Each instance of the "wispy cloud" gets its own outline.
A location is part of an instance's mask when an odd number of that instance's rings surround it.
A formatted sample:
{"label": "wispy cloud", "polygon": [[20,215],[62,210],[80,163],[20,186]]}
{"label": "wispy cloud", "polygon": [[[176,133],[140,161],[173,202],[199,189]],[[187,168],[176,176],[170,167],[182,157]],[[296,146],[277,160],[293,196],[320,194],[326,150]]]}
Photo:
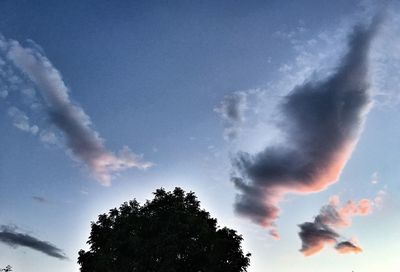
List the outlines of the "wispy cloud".
{"label": "wispy cloud", "polygon": [[378,172],[374,172],[371,176],[371,184],[375,184],[379,183],[379,174]]}
{"label": "wispy cloud", "polygon": [[[376,107],[393,107],[397,108],[400,102],[400,95],[398,91],[398,87],[400,84],[400,78],[396,75],[400,65],[400,18],[398,11],[400,7],[400,3],[397,1],[381,1],[386,3],[386,17],[384,22],[382,25],[379,37],[374,45],[374,49],[371,56],[374,64],[371,68],[371,90]],[[380,1],[372,1],[375,5],[379,5]]]}
{"label": "wispy cloud", "polygon": [[247,93],[242,91],[238,91],[231,94],[227,95],[221,103],[213,110],[220,115],[225,128],[224,133],[224,138],[229,141],[235,140],[240,132],[242,125],[245,119],[245,112],[247,109]]}
{"label": "wispy cloud", "polygon": [[68,259],[61,249],[58,248],[52,244],[48,242],[40,240],[37,238],[25,233],[21,233],[16,231],[18,229],[14,226],[10,226],[2,225],[0,228],[0,242],[1,242],[15,248],[20,246],[23,247],[27,247],[34,250],[41,252],[49,256],[57,258],[63,260]]}
{"label": "wispy cloud", "polygon": [[340,201],[338,196],[333,196],[328,204],[322,207],[319,214],[315,217],[313,222],[306,222],[299,225],[300,229],[299,236],[302,242],[302,248],[299,250],[306,256],[310,256],[322,250],[327,245],[333,244],[338,252],[343,254],[348,253],[358,253],[362,252],[362,249],[355,240],[342,239],[344,238],[336,232],[338,228],[345,228],[350,226],[352,217],[357,216],[364,216],[370,214],[372,210],[373,202],[367,199],[363,199],[357,202],[349,201],[343,205],[340,205]]}
{"label": "wispy cloud", "polygon": [[49,144],[55,144],[59,142],[59,140],[55,133],[53,131],[42,129],[39,135],[39,139],[44,143]]}
{"label": "wispy cloud", "polygon": [[11,118],[15,127],[23,131],[29,132],[33,134],[37,134],[40,128],[36,125],[31,125],[30,122],[29,118],[24,112],[19,109],[15,107],[10,107],[7,112],[9,117]]}
{"label": "wispy cloud", "polygon": [[377,194],[374,199],[374,201],[373,203],[375,207],[380,208],[381,208],[384,201],[385,197],[387,194],[387,189],[386,185],[383,189],[379,190]]}
{"label": "wispy cloud", "polygon": [[37,202],[40,203],[46,203],[49,201],[45,198],[40,196],[32,196],[32,199]]}
{"label": "wispy cloud", "polygon": [[285,193],[298,193],[302,194],[321,191],[338,180],[340,173],[358,140],[365,118],[371,103],[368,80],[368,59],[371,43],[377,31],[380,19],[376,17],[369,26],[356,25],[349,38],[348,51],[342,59],[335,71],[325,79],[309,81],[295,88],[281,101],[279,118],[278,122],[283,135],[283,143],[266,147],[262,152],[252,155],[242,151],[233,159],[234,173],[232,180],[239,191],[235,208],[238,213],[249,218],[255,222],[266,227],[273,228],[274,222],[279,214],[278,204]]}
{"label": "wispy cloud", "polygon": [[[13,40],[5,40],[3,37],[0,41],[0,47],[7,60],[31,81],[44,101],[44,109],[52,125],[56,127],[61,133],[71,154],[86,165],[92,173],[95,178],[103,185],[110,185],[114,174],[124,169],[133,168],[145,169],[151,166],[152,163],[144,161],[141,155],[134,154],[128,147],[124,147],[121,151],[116,154],[107,150],[104,145],[104,140],[99,136],[98,132],[93,129],[91,119],[82,108],[72,101],[69,94],[69,90],[65,84],[60,73],[51,63],[37,46],[25,47],[18,42]],[[13,109],[11,113],[14,119],[14,124],[21,129],[37,133],[36,127],[28,127],[28,117],[20,114],[17,110]],[[50,131],[45,131],[39,134],[41,140],[47,143],[52,143],[57,141],[55,134]],[[15,77],[16,73],[7,72]]]}

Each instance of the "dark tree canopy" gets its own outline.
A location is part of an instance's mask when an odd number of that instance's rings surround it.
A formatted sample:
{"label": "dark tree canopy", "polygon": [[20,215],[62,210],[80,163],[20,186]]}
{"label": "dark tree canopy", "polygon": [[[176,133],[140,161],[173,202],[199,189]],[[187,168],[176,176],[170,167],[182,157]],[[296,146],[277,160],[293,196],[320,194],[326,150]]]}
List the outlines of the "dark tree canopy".
{"label": "dark tree canopy", "polygon": [[13,271],[12,270],[12,267],[9,265],[7,265],[4,269],[0,269],[0,271],[9,272]]}
{"label": "dark tree canopy", "polygon": [[78,262],[81,266],[81,272],[235,272],[248,271],[250,253],[244,255],[241,246],[242,236],[237,234],[235,230],[227,228],[218,228],[216,219],[210,217],[209,213],[204,210],[200,209],[200,204],[193,192],[186,193],[180,188],[175,188],[174,192],[168,192],[163,189],[159,189],[154,193],[155,197],[152,201],[148,201],[142,206],[135,200],[123,203],[119,209],[111,209],[108,214],[99,215],[97,223],[92,222],[92,227],[88,243],[90,247],[89,251],[80,250]]}

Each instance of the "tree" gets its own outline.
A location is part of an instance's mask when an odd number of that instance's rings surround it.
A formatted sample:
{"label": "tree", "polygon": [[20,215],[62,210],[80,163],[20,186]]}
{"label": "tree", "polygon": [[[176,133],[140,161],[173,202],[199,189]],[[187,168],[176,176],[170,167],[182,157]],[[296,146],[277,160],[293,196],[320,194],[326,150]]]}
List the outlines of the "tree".
{"label": "tree", "polygon": [[217,226],[217,220],[210,217],[209,213],[200,208],[200,203],[193,192],[186,193],[180,188],[175,188],[173,192],[168,192],[163,189],[156,190],[153,201],[148,201],[142,206],[135,200],[123,203],[118,209],[111,209],[108,214],[99,215],[97,222],[92,222],[89,240],[90,250],[86,251],[80,249],[78,262],[81,266],[81,272],[241,272],[248,271],[250,253],[244,254],[241,247],[242,237],[234,230]]}
{"label": "tree", "polygon": [[9,265],[7,265],[4,269],[0,269],[0,271],[9,272],[13,271],[12,270],[12,267]]}

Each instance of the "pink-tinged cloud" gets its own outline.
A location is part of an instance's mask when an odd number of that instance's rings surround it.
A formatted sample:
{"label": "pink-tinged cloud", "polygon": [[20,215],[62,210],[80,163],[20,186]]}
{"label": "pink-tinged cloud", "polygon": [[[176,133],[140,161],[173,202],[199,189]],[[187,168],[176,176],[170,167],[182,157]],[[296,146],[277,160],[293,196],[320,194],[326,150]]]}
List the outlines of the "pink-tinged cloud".
{"label": "pink-tinged cloud", "polygon": [[[262,151],[253,155],[241,151],[233,160],[233,171],[232,180],[240,193],[237,197],[235,208],[236,212],[267,228],[271,228],[279,215],[279,204],[284,195],[289,193],[306,194],[323,190],[332,184],[338,181],[341,172],[357,143],[371,104],[368,77],[368,57],[371,43],[379,25],[379,19],[375,17],[369,26],[356,26],[349,37],[348,52],[341,60],[336,70],[326,80],[316,81],[310,81],[296,88],[284,98],[280,106],[280,117],[279,122],[284,138],[283,144],[268,146]],[[367,203],[361,203],[356,212],[350,206],[342,213],[362,213],[368,210]]]}
{"label": "pink-tinged cloud", "polygon": [[332,196],[330,200],[329,204],[322,207],[320,213],[316,219],[320,221],[324,224],[329,225],[336,228],[344,228],[350,226],[352,217],[357,216],[364,216],[370,214],[372,211],[373,201],[366,199],[362,199],[357,202],[351,200],[347,202],[341,206],[340,200],[338,196]]}
{"label": "pink-tinged cloud", "polygon": [[325,246],[330,245],[335,245],[339,236],[337,233],[325,225],[312,223],[311,222],[307,222],[301,225],[301,231],[299,234],[303,242],[300,250],[304,256],[310,256],[315,254],[322,250]]}
{"label": "pink-tinged cloud", "polygon": [[276,240],[280,240],[280,235],[277,229],[272,228],[272,229],[269,230],[269,234]]}
{"label": "pink-tinged cloud", "polygon": [[69,94],[69,90],[65,84],[60,73],[44,55],[35,47],[25,47],[16,41],[0,38],[0,48],[6,55],[9,61],[26,76],[29,78],[39,91],[45,102],[45,106],[50,122],[57,127],[64,137],[69,153],[75,158],[84,163],[94,176],[101,184],[106,186],[110,185],[114,174],[129,168],[133,168],[146,169],[153,164],[142,160],[141,156],[134,153],[126,146],[117,154],[107,150],[104,145],[104,140],[99,136],[98,132],[93,129],[90,117],[85,113],[83,109],[72,101]]}
{"label": "pink-tinged cloud", "polygon": [[349,201],[341,205],[340,200],[338,196],[334,196],[330,198],[329,203],[321,208],[319,214],[315,217],[313,222],[306,222],[299,225],[300,229],[299,236],[302,242],[302,246],[300,250],[306,257],[317,253],[323,249],[326,245],[335,245],[335,249],[341,254],[352,253],[358,253],[362,252],[362,249],[355,240],[343,240],[337,230],[339,228],[345,228],[350,226],[352,221],[352,217],[357,216],[366,216],[372,212],[372,201],[366,199],[362,199],[357,202],[353,201]]}
{"label": "pink-tinged cloud", "polygon": [[360,253],[363,251],[361,247],[360,247],[353,241],[345,241],[338,243],[335,247],[338,253],[343,254],[355,253],[356,254]]}

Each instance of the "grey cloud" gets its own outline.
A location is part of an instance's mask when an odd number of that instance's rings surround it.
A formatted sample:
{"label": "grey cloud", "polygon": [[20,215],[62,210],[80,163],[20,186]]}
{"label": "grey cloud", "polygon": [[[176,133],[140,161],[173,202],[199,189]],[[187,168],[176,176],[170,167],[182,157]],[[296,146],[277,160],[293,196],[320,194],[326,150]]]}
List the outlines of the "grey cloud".
{"label": "grey cloud", "polygon": [[220,116],[224,125],[225,130],[224,131],[224,138],[230,141],[236,139],[240,130],[241,126],[245,119],[245,112],[247,108],[247,93],[239,91],[229,95],[225,96],[224,100],[220,104],[219,106],[214,109]]}
{"label": "grey cloud", "polygon": [[284,136],[284,144],[268,146],[260,153],[253,155],[243,152],[239,153],[232,161],[234,172],[232,179],[239,192],[235,206],[236,212],[249,218],[253,221],[266,227],[271,227],[279,214],[278,203],[285,193],[308,193],[320,191],[337,181],[341,171],[356,144],[371,102],[370,95],[368,91],[368,57],[371,44],[379,25],[380,18],[375,18],[368,27],[359,25],[354,28],[349,38],[347,54],[343,57],[333,74],[324,80],[307,82],[302,85],[296,87],[285,97],[280,105],[279,126]]}
{"label": "grey cloud", "polygon": [[[91,120],[81,107],[72,102],[69,96],[69,90],[63,81],[60,73],[42,53],[36,46],[30,47],[23,47],[16,41],[5,41],[4,38],[1,42],[1,47],[9,60],[28,77],[36,86],[45,102],[47,113],[52,125],[56,127],[62,132],[69,150],[74,157],[84,162],[97,180],[104,185],[110,185],[114,173],[130,168],[137,168],[144,169],[150,167],[151,163],[143,161],[141,156],[134,153],[126,146],[117,154],[112,153],[105,148],[103,140],[99,135],[92,127]],[[54,134],[42,133],[39,138],[45,142],[54,142]]]}
{"label": "grey cloud", "polygon": [[49,201],[45,198],[40,196],[32,196],[32,199],[37,202],[40,203],[46,203]]}
{"label": "grey cloud", "polygon": [[57,258],[62,260],[65,259],[69,259],[65,255],[62,250],[48,242],[40,240],[28,234],[22,233],[17,232],[15,227],[8,226],[2,225],[0,228],[0,242],[8,245],[12,247],[18,247],[20,246],[29,248],[43,253],[49,256]]}

